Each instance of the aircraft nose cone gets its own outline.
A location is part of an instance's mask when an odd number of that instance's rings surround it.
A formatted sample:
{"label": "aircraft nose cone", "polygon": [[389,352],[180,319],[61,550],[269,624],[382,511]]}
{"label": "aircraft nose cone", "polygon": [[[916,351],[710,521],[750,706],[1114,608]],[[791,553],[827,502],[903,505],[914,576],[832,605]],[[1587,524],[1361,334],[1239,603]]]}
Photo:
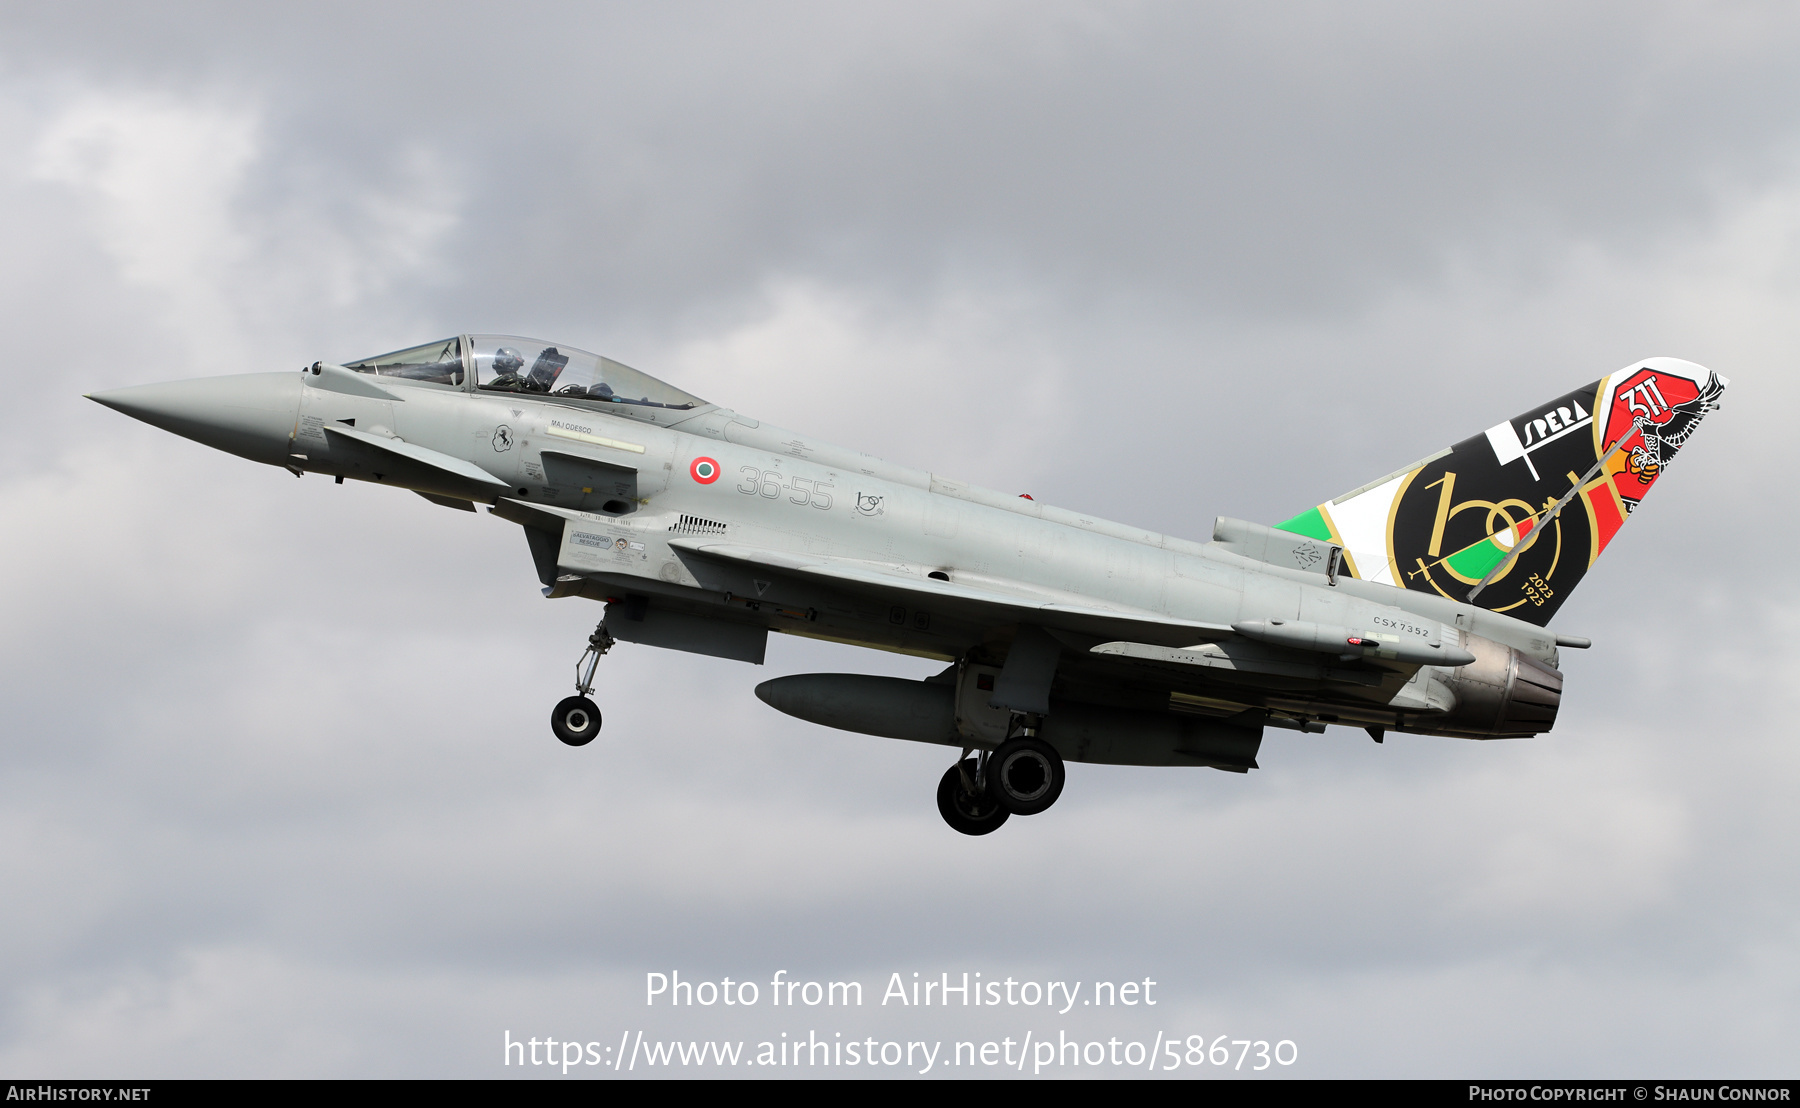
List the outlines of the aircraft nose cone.
{"label": "aircraft nose cone", "polygon": [[298,415],[301,387],[297,374],[263,373],[198,379],[136,386],[88,394],[88,398],[129,416],[212,447],[260,462],[285,465]]}

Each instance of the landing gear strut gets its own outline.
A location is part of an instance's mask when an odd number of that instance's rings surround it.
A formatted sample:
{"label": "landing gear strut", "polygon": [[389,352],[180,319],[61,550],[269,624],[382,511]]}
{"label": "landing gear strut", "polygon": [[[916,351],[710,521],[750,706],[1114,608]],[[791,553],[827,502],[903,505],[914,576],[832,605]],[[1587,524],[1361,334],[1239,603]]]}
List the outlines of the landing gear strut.
{"label": "landing gear strut", "polygon": [[615,641],[601,622],[589,638],[587,648],[576,665],[576,696],[567,697],[558,703],[553,712],[551,722],[552,730],[560,741],[571,746],[584,746],[598,735],[602,725],[601,713],[591,698],[595,672],[600,658],[610,650]]}
{"label": "landing gear strut", "polygon": [[979,752],[976,757],[968,757],[969,750],[965,749],[957,764],[949,768],[940,780],[937,792],[937,800],[941,815],[953,829],[966,835],[985,835],[997,829],[1007,820],[1010,814],[993,795],[990,778],[992,759],[987,752]]}
{"label": "landing gear strut", "polygon": [[978,752],[974,758],[966,747],[957,764],[945,773],[938,787],[938,805],[943,818],[953,829],[968,835],[984,835],[998,828],[1011,815],[1028,816],[1043,812],[1054,804],[1063,789],[1066,775],[1063,760],[1055,748],[1036,734],[1039,717],[1014,712],[1008,726],[1009,737],[990,752]]}

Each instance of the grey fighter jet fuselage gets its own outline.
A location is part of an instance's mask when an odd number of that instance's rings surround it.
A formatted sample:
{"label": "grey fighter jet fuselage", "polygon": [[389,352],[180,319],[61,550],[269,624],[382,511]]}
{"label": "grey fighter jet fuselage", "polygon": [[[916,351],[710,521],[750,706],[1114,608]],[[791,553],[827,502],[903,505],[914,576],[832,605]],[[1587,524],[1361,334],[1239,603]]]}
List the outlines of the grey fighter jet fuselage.
{"label": "grey fighter jet fuselage", "polygon": [[[1328,725],[1476,738],[1528,736],[1551,728],[1560,698],[1559,647],[1588,645],[1495,607],[1534,612],[1499,588],[1472,604],[1437,583],[1454,576],[1475,593],[1524,570],[1547,532],[1562,542],[1572,488],[1593,527],[1602,468],[1625,442],[1594,448],[1600,467],[1545,494],[1479,500],[1495,510],[1473,544],[1443,551],[1444,533],[1473,517],[1446,491],[1429,553],[1413,576],[1388,552],[1385,582],[1358,541],[1353,509],[1371,485],[1277,528],[1219,518],[1209,544],[1160,535],[879,460],[711,405],[618,363],[566,347],[510,336],[465,336],[353,364],[126,388],[92,396],[104,405],[225,451],[295,472],[392,485],[453,509],[486,511],[523,528],[544,594],[605,602],[576,694],[558,706],[553,728],[571,746],[593,739],[601,717],[589,698],[597,659],[618,640],[760,663],[770,630],[939,659],[950,667],[926,682],[846,674],[802,674],[764,682],[757,695],[781,711],[828,726],[961,748],[939,787],[940,809],[955,828],[975,835],[1055,802],[1068,761],[1251,770],[1266,726],[1321,732]],[[1522,589],[1549,594],[1559,560]]]}

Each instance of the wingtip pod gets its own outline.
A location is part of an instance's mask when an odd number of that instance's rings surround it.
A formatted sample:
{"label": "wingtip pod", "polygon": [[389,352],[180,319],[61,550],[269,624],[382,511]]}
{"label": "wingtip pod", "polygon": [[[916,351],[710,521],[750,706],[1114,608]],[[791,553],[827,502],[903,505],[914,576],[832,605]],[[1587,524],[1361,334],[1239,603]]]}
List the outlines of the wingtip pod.
{"label": "wingtip pod", "polygon": [[1716,410],[1729,380],[1697,364],[1674,358],[1650,358],[1549,401],[1423,460],[1276,525],[1281,529],[1338,544],[1345,549],[1345,570],[1356,577],[1470,602],[1541,626],[1546,624],[1711,410]]}

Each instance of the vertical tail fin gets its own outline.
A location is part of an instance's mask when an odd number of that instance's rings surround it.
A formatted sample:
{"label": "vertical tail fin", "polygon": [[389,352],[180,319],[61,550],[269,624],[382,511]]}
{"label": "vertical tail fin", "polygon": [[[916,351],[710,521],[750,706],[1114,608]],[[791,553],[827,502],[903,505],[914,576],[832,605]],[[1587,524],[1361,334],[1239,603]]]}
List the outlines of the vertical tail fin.
{"label": "vertical tail fin", "polygon": [[1346,570],[1360,578],[1439,594],[1543,625],[1547,623],[1707,414],[1716,408],[1729,381],[1693,363],[1666,358],[1642,361],[1279,524],[1279,528],[1343,546]]}

